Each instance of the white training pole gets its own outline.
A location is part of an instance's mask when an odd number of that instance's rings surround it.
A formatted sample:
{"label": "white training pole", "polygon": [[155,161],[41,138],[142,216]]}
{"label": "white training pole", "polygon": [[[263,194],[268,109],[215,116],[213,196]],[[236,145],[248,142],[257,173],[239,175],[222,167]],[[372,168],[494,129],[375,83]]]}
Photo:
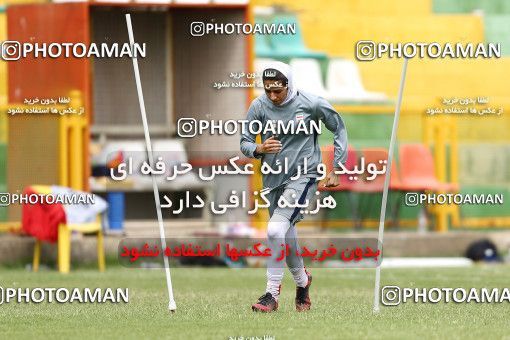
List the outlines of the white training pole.
{"label": "white training pole", "polygon": [[385,219],[388,191],[391,173],[391,167],[395,144],[396,134],[398,127],[399,118],[406,73],[408,59],[404,58],[401,78],[394,118],[390,143],[384,184],[382,201],[379,225],[378,242],[378,249],[380,252],[381,260],[380,264],[376,269],[375,285],[374,290],[374,304],[373,309],[374,313],[379,312],[380,286],[381,265],[383,260],[382,256],[383,240]]}
{"label": "white training pole", "polygon": [[[132,59],[137,90],[141,114],[143,125],[148,157],[151,168],[154,168],[154,162],[150,138],[143,95],[138,66],[137,57],[133,54]],[[155,202],[159,227],[162,251],[166,248],[166,241],[160,202],[159,192],[154,174],[151,174],[155,201]],[[168,258],[163,255],[169,299],[169,310],[173,312],[176,310],[176,304],[174,299]],[[134,52],[134,38],[130,14],[126,14],[126,19],[130,44],[131,44],[131,51]]]}

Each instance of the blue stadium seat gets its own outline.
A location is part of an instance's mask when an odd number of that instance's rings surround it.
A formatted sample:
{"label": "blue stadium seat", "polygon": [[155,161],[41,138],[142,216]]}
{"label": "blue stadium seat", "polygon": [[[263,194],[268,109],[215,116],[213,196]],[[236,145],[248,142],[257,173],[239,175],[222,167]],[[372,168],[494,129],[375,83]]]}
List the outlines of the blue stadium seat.
{"label": "blue stadium seat", "polygon": [[274,16],[272,22],[276,24],[295,24],[296,32],[295,34],[279,34],[271,35],[271,40],[274,50],[279,54],[284,54],[291,58],[317,58],[324,59],[327,57],[325,53],[313,51],[306,47],[303,40],[299,23],[295,15],[289,14],[280,14]]}

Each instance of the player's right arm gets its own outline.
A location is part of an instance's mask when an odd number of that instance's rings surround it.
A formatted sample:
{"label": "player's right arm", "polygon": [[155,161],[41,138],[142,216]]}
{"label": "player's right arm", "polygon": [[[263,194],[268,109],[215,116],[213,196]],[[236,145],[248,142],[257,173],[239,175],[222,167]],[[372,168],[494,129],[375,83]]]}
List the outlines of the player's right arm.
{"label": "player's right arm", "polygon": [[256,105],[253,101],[248,111],[247,119],[248,121],[247,128],[244,130],[240,140],[240,149],[244,155],[250,158],[261,158],[263,154],[268,153],[278,153],[281,149],[281,142],[273,136],[264,140],[262,144],[256,144],[256,137],[258,136],[250,132],[249,126],[252,121],[257,120],[263,124],[264,122],[261,115],[256,108]]}

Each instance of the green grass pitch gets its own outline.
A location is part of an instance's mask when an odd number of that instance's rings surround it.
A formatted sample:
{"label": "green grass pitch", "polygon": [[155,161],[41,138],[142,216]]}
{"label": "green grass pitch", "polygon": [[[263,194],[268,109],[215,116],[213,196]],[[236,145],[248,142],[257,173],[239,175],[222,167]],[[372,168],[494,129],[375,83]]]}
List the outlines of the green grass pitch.
{"label": "green grass pitch", "polygon": [[[54,303],[28,304],[0,304],[0,333],[2,339],[38,339],[42,338],[61,339],[79,338],[148,339],[222,339],[272,336],[276,339],[408,339],[483,338],[492,339],[509,337],[508,328],[510,315],[508,303],[496,304],[451,303],[423,304],[408,303],[397,307],[381,307],[381,312],[375,316],[372,312],[374,269],[311,269],[314,280],[311,289],[312,311],[297,314],[293,304],[295,289],[290,273],[286,271],[279,311],[269,314],[252,313],[250,306],[265,290],[265,271],[261,269],[180,268],[171,270],[178,310],[172,315],[168,310],[164,271],[111,267],[104,273],[86,269],[76,269],[68,275],[61,275],[54,271],[29,272],[21,269],[0,268],[0,287],[129,287],[129,304],[58,304]],[[510,269],[507,265],[451,269],[382,269],[382,285],[398,285],[402,287],[501,287],[508,287],[510,280]]]}

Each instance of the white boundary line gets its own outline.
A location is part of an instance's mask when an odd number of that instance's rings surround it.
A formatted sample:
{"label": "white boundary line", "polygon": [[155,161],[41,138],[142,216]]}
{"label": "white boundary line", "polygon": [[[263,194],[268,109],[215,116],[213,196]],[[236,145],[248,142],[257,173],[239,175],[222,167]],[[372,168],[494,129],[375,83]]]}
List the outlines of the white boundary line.
{"label": "white boundary line", "polygon": [[[379,224],[378,243],[378,250],[381,252],[379,256],[383,256],[383,241],[385,217],[387,202],[388,191],[391,173],[391,169],[396,137],[396,133],[398,126],[401,105],[405,81],[408,59],[404,58],[400,83],[396,108],[395,107],[395,112],[389,149],[388,155],[387,166],[385,177],[382,201]],[[378,313],[380,309],[379,306],[380,294],[380,282],[382,259],[380,264],[376,269],[374,292],[374,301],[373,312]]]}
{"label": "white boundary line", "polygon": [[[138,66],[137,58],[134,53],[132,59],[137,90],[140,108],[144,131],[145,139],[150,166],[153,168],[154,162],[150,138],[143,95]],[[166,248],[166,242],[159,195],[159,192],[154,174],[151,174],[156,208],[160,234],[162,251]],[[169,310],[173,312],[176,310],[176,304],[174,299],[168,258],[163,255],[169,299]],[[126,14],[126,20],[130,44],[134,46],[134,38],[130,14]]]}

